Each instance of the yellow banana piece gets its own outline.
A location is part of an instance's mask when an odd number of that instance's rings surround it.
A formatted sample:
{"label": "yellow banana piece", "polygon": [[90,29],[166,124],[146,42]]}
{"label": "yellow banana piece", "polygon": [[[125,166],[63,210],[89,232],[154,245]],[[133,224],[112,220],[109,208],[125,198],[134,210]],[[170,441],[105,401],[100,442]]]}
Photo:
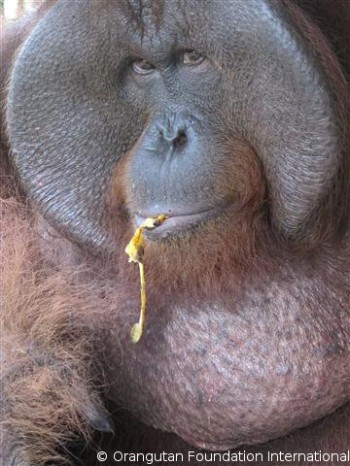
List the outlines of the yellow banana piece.
{"label": "yellow banana piece", "polygon": [[146,291],[145,272],[143,260],[144,258],[144,250],[145,240],[143,235],[145,230],[151,230],[159,226],[168,218],[163,214],[153,218],[147,218],[136,230],[130,241],[126,247],[125,251],[129,258],[129,262],[133,262],[138,263],[140,275],[141,293],[141,308],[139,320],[138,322],[134,324],[131,330],[131,338],[133,343],[137,343],[140,339],[144,331],[146,318]]}

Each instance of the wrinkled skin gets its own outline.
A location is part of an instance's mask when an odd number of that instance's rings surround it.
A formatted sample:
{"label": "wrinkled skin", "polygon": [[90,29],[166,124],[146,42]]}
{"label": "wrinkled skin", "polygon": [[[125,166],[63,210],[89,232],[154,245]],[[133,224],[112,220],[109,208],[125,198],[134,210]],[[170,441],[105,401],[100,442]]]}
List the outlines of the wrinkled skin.
{"label": "wrinkled skin", "polygon": [[[103,298],[90,298],[101,315],[92,319],[88,335],[96,344],[91,358],[107,380],[101,398],[132,412],[138,420],[159,430],[172,433],[199,449],[221,450],[270,441],[305,426],[335,411],[350,399],[349,340],[350,335],[349,172],[349,93],[346,54],[336,56],[332,49],[337,44],[311,20],[315,3],[260,0],[202,1],[186,0],[152,1],[57,0],[44,7],[16,55],[8,83],[6,121],[12,163],[24,196],[31,202],[41,254],[56,271],[79,265],[92,268],[83,285],[102,290]],[[130,327],[138,319],[139,289],[137,269],[129,265],[123,251],[133,229],[145,218],[165,213],[169,218],[162,226],[147,234],[145,258],[147,276],[148,310],[146,332],[137,346],[130,341]],[[108,431],[105,409],[99,408],[101,423],[86,415],[93,427]]]}

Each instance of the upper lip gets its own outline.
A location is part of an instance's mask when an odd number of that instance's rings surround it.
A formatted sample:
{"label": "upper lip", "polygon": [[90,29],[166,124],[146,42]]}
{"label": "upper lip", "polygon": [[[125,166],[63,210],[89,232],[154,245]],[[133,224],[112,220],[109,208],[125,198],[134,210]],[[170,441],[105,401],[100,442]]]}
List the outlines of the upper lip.
{"label": "upper lip", "polygon": [[179,219],[188,220],[192,217],[199,216],[204,216],[212,212],[217,211],[217,208],[206,209],[204,210],[200,210],[192,212],[182,212],[179,210],[169,208],[164,210],[159,209],[156,211],[152,210],[152,209],[145,213],[136,214],[135,217],[138,228],[145,219],[150,217],[155,218],[159,215],[163,214],[167,216],[167,220],[172,219]]}
{"label": "upper lip", "polygon": [[147,217],[156,217],[159,215],[164,214],[168,216],[165,222],[153,230],[147,232],[147,236],[167,236],[182,230],[185,228],[189,228],[209,218],[219,215],[223,208],[222,206],[213,208],[191,212],[180,212],[179,210],[171,209],[157,210],[156,212],[152,210],[148,210],[147,213],[135,214],[135,222],[137,227],[141,226],[141,225]]}

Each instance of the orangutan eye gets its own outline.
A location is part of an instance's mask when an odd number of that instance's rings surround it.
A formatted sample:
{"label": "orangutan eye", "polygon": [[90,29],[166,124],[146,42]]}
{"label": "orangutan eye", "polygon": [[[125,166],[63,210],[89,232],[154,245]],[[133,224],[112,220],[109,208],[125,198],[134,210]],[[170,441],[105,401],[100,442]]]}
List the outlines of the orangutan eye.
{"label": "orangutan eye", "polygon": [[195,50],[191,50],[186,52],[183,54],[183,64],[187,66],[192,66],[197,65],[203,62],[205,58],[201,53]]}
{"label": "orangutan eye", "polygon": [[154,71],[155,67],[151,64],[145,60],[144,59],[142,60],[137,60],[133,62],[132,67],[134,72],[140,75],[148,75],[152,73]]}

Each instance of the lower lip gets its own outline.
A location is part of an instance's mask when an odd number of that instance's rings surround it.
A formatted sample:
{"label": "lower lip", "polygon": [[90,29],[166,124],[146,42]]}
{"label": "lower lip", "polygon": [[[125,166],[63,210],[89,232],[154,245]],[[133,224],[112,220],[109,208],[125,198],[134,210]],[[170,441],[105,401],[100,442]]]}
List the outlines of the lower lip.
{"label": "lower lip", "polygon": [[[163,239],[176,235],[180,233],[184,233],[192,228],[218,216],[222,211],[224,209],[215,208],[203,212],[190,214],[169,216],[164,223],[152,230],[148,230],[145,232],[148,238],[152,240]],[[135,215],[136,226],[138,227],[145,221],[146,217]],[[161,214],[160,213],[151,216],[154,217]]]}

